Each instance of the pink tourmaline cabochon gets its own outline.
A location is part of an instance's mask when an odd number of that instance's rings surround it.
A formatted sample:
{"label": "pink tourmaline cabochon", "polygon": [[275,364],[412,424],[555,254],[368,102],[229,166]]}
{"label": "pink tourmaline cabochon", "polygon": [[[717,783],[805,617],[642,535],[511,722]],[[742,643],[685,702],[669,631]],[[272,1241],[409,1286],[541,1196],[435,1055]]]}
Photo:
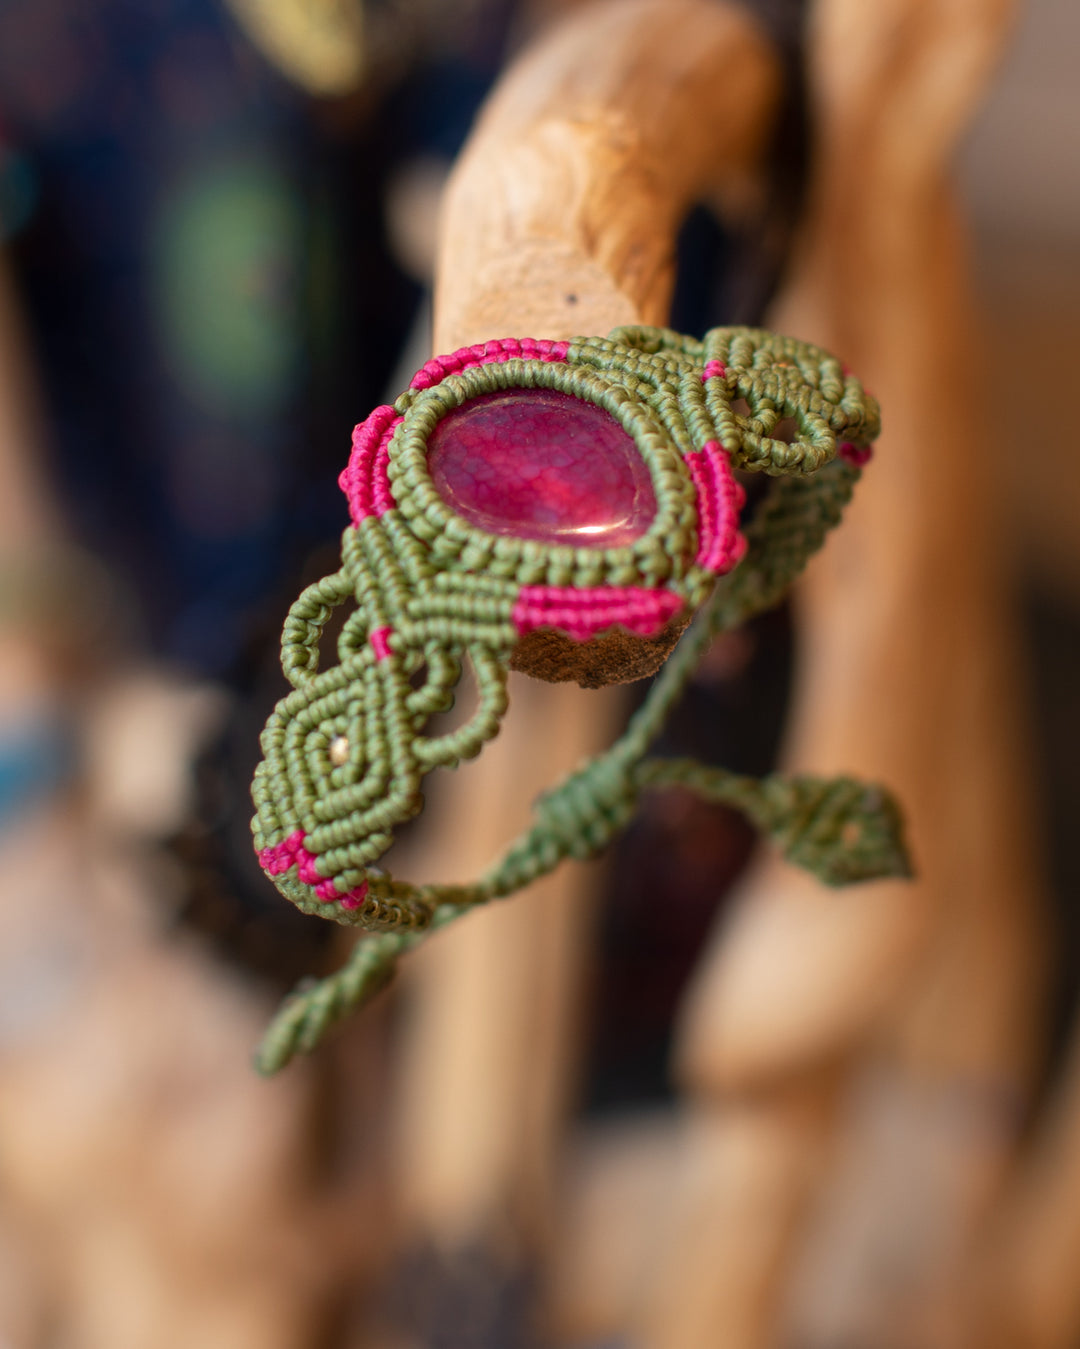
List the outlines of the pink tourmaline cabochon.
{"label": "pink tourmaline cabochon", "polygon": [[564,393],[545,389],[517,389],[482,395],[449,412],[437,425],[428,442],[428,467],[437,492],[454,512],[485,532],[578,547],[608,548],[629,545],[647,531],[658,510],[649,471],[631,435],[604,409]]}

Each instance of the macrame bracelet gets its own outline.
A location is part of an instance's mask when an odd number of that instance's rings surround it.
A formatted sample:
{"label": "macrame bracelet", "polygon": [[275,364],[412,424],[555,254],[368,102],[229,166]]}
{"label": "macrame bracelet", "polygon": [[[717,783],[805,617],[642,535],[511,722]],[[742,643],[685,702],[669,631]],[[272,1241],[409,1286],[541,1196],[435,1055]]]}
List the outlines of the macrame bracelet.
{"label": "macrame bracelet", "polygon": [[[909,873],[899,811],[886,790],[850,779],[746,778],[690,761],[645,757],[713,636],[776,602],[840,517],[879,429],[878,405],[849,371],[822,349],[763,330],[721,327],[699,341],[659,328],[620,328],[606,338],[493,341],[427,362],[394,405],[377,408],[354,432],[352,454],[340,481],[351,508],[340,570],[307,588],[288,613],[282,640],[282,666],[293,688],[268,719],[253,787],[255,844],[263,870],[298,908],[380,934],[359,941],[346,968],[288,1001],[267,1036],[257,1062],[274,1072],[384,983],[402,951],[476,904],[511,894],[571,857],[592,857],[627,825],[642,790],[677,785],[741,809],[789,858],[831,885]],[[664,667],[620,740],[539,799],[531,826],[484,876],[468,886],[411,886],[375,868],[399,825],[419,812],[424,774],[474,756],[500,729],[510,668],[591,687],[653,675]],[[464,727],[435,736],[424,733],[432,716],[449,708],[466,659],[475,677],[479,706]],[[737,472],[764,474],[775,480],[747,521]],[[320,640],[332,613],[349,606],[337,639],[337,663],[320,670]]]}

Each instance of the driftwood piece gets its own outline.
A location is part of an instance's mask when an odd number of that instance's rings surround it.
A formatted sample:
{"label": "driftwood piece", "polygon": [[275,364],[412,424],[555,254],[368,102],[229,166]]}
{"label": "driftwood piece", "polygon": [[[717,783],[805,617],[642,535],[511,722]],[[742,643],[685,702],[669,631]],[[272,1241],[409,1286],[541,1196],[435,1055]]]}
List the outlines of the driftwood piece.
{"label": "driftwood piece", "polygon": [[[750,1093],[764,1119],[771,1098],[779,1120],[791,1119],[791,1082],[841,1084],[829,1069],[874,1040],[889,1039],[916,1093],[927,1079],[997,1110],[976,1147],[955,1149],[957,1184],[923,1193],[931,1227],[960,1233],[954,1247],[965,1255],[993,1194],[1030,1072],[1038,894],[1017,725],[1010,636],[1003,620],[998,554],[979,439],[970,300],[962,238],[947,183],[948,159],[1000,47],[1008,7],[999,3],[821,0],[811,16],[810,80],[817,136],[814,178],[802,246],[773,324],[836,351],[858,371],[883,402],[885,432],[846,519],[798,588],[799,664],[785,759],[792,768],[855,772],[887,782],[906,805],[919,880],[830,893],[771,857],[747,883],[696,979],[684,1022],[682,1068],[701,1113],[714,1121],[713,1170],[746,1147],[731,1093]],[[779,1205],[764,1166],[760,1191],[748,1184],[712,1249],[720,1269],[748,1225],[773,1229],[752,1276],[715,1290],[684,1259],[709,1199],[693,1194],[642,1322],[655,1349],[689,1349],[706,1342],[748,1349],[771,1340],[803,1204],[811,1198],[824,1116],[807,1111],[785,1135],[790,1184]],[[812,1298],[796,1315],[796,1335],[905,1346],[926,1307],[909,1308],[908,1330],[887,1323],[896,1309],[881,1299],[860,1321],[851,1298],[824,1308]],[[905,1240],[881,1204],[873,1240],[854,1218],[831,1235],[848,1249],[821,1254],[866,1268]],[[929,1274],[936,1247],[927,1241],[905,1268],[910,1301],[957,1298],[958,1262]],[[923,1138],[911,1181],[923,1180],[940,1136]],[[860,1214],[879,1198],[872,1189],[859,1194]],[[771,1132],[763,1127],[756,1144],[765,1155]]]}
{"label": "driftwood piece", "polygon": [[508,70],[486,105],[448,185],[437,265],[434,326],[437,351],[499,335],[569,336],[605,331],[621,323],[666,321],[673,283],[675,234],[690,204],[720,183],[730,187],[751,173],[764,139],[777,89],[777,67],[763,39],[738,7],[701,0],[607,0],[572,15],[531,46]]}
{"label": "driftwood piece", "polygon": [[1074,1028],[1065,1070],[1054,1097],[1008,1189],[978,1271],[973,1311],[963,1349],[1073,1349],[1080,1335],[1080,1144],[1080,1031]]}
{"label": "driftwood piece", "polygon": [[[631,322],[664,323],[671,294],[675,232],[690,202],[717,182],[740,180],[752,169],[777,93],[777,67],[765,43],[739,9],[705,0],[610,0],[566,17],[511,66],[487,104],[448,186],[437,267],[434,346],[440,351],[499,336],[571,337]],[[432,944],[416,962],[420,979],[405,1084],[405,1189],[412,1233],[450,1246],[482,1238],[510,1215],[527,1238],[545,1229],[552,1190],[551,1155],[575,1058],[572,1003],[588,927],[585,879],[578,868],[567,868],[513,903],[470,918]],[[440,874],[472,875],[525,820],[530,800],[558,773],[613,736],[618,695],[512,681],[511,713],[501,737],[456,779],[439,859]]]}

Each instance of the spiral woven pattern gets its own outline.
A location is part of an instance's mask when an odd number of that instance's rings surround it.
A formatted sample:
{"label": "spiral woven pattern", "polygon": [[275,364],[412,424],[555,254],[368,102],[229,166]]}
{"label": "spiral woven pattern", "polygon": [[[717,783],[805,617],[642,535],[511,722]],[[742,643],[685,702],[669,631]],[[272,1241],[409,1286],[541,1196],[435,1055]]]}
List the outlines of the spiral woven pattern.
{"label": "spiral woven pattern", "polygon": [[[351,509],[338,571],[307,588],[289,611],[282,637],[282,667],[293,687],[268,720],[253,788],[255,845],[265,872],[298,908],[386,935],[361,944],[353,965],[288,1009],[262,1066],[276,1068],[379,986],[396,957],[426,931],[473,905],[518,890],[568,856],[587,857],[602,849],[629,820],[641,791],[676,783],[739,806],[795,860],[832,884],[907,871],[898,813],[886,792],[857,783],[775,778],[759,783],[685,761],[663,764],[644,756],[714,633],[775,602],[840,516],[880,428],[877,403],[834,357],[811,345],[752,328],[716,328],[699,341],[661,328],[621,328],[608,336],[561,343],[506,338],[428,361],[393,405],[378,408],[355,431],[351,458],[340,479]],[[680,643],[621,740],[542,798],[533,825],[486,875],[470,885],[415,887],[387,876],[374,865],[392,843],[396,827],[421,810],[424,774],[471,758],[496,734],[507,707],[507,675],[516,648],[538,628],[584,645],[611,631],[643,641],[684,622],[711,598],[707,612]],[[626,547],[581,548],[486,532],[456,514],[438,492],[428,469],[428,442],[443,416],[475,399],[501,390],[551,389],[603,408],[628,433],[648,470],[657,508],[649,526]],[[427,733],[430,717],[449,708],[466,662],[478,691],[476,710],[464,726],[439,736]],[[761,473],[776,479],[748,522],[737,472]],[[339,609],[334,660],[321,650],[325,628]]]}

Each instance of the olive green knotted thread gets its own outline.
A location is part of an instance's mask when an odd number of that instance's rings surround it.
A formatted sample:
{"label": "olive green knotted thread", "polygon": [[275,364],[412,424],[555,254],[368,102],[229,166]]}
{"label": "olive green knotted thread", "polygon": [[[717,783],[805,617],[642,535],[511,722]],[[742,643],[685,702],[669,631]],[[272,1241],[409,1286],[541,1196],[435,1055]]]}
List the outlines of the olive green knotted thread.
{"label": "olive green knotted thread", "polygon": [[774,482],[744,532],[748,545],[747,555],[735,570],[720,579],[708,610],[713,633],[729,629],[778,603],[814,553],[820,549],[829,531],[838,524],[860,476],[860,469],[843,460],[834,460],[811,479],[783,478]]}
{"label": "olive green knotted thread", "polygon": [[[534,822],[509,847],[500,861],[474,885],[459,887],[415,887],[413,897],[432,912],[431,929],[452,921],[484,902],[515,892],[553,870],[565,857],[575,854],[586,856],[601,850],[633,813],[636,794],[626,791],[626,762],[644,752],[685,685],[710,638],[708,618],[701,614],[670,658],[623,737],[614,746],[541,797],[534,808]],[[389,981],[399,957],[428,935],[424,933],[390,933],[361,937],[345,967],[310,987],[300,989],[287,1001],[267,1031],[255,1061],[259,1071],[270,1075],[286,1065],[298,1052],[311,1052],[333,1025],[357,1009]],[[313,903],[297,896],[304,911],[318,912]],[[598,804],[606,797],[606,810]],[[605,819],[607,828],[596,828]]]}
{"label": "olive green knotted thread", "polygon": [[[790,857],[832,883],[897,872],[904,852],[889,798],[857,783],[798,779],[753,780],[687,763],[643,759],[715,632],[775,602],[839,516],[859,472],[832,457],[875,438],[878,405],[833,357],[806,344],[755,329],[714,329],[700,341],[665,330],[625,327],[604,338],[578,338],[551,360],[524,354],[471,365],[472,350],[435,361],[392,408],[378,409],[344,481],[356,523],[344,532],[341,570],[308,588],[290,611],[282,641],[282,664],[294,687],[268,721],[254,787],[256,845],[281,892],[304,911],[388,935],[363,942],[345,969],[294,1001],[266,1064],[284,1062],[383,982],[401,952],[471,906],[514,892],[570,857],[592,857],[627,825],[642,790],[676,784],[742,808]],[[693,612],[707,599],[720,569],[702,542],[697,454],[704,451],[739,469],[779,478],[745,530],[748,552],[741,565],[719,582],[707,614],[684,638],[617,743],[539,799],[531,824],[482,878],[467,886],[415,887],[371,867],[392,843],[395,826],[420,811],[425,772],[470,758],[495,734],[506,708],[506,674],[520,635],[516,604],[524,586],[663,588]],[[644,534],[626,547],[588,549],[487,533],[449,510],[427,472],[428,439],[446,413],[488,393],[519,388],[552,389],[604,408],[633,439],[650,472],[658,509]],[[451,705],[466,657],[475,672],[479,706],[465,726],[440,736],[423,735],[428,718]],[[337,642],[338,665],[320,672],[319,645],[332,612],[350,602]],[[836,853],[850,842],[859,856],[845,864]]]}
{"label": "olive green knotted thread", "polygon": [[420,939],[415,935],[398,931],[375,935],[362,936],[355,945],[345,965],[333,974],[315,983],[303,984],[285,1001],[266,1032],[255,1057],[256,1070],[266,1076],[272,1075],[288,1064],[297,1053],[309,1053],[316,1049],[333,1026],[365,1002],[393,978],[398,957]]}
{"label": "olive green knotted thread", "polygon": [[474,758],[488,740],[494,737],[508,705],[505,671],[495,655],[481,647],[469,649],[478,692],[478,707],[468,722],[459,729],[437,738],[417,738],[413,743],[413,752],[424,770],[438,766],[452,767],[464,760]]}
{"label": "olive green knotted thread", "polygon": [[294,688],[299,688],[318,668],[318,643],[324,628],[335,609],[353,595],[353,582],[347,570],[343,568],[307,587],[291,607],[284,625],[281,647],[283,672]]}
{"label": "olive green knotted thread", "polygon": [[[590,588],[601,585],[659,585],[670,579],[686,579],[694,534],[693,489],[679,461],[679,442],[650,405],[657,389],[650,384],[648,397],[590,367],[511,359],[505,363],[480,366],[448,376],[441,385],[400,398],[396,406],[405,416],[389,475],[401,513],[411,530],[427,541],[443,566],[477,569],[519,585],[541,584]],[[546,389],[575,397],[605,409],[633,438],[650,470],[657,504],[656,514],[647,531],[630,545],[605,549],[546,544],[513,536],[493,536],[457,517],[438,493],[428,471],[427,445],[430,435],[447,411],[492,392],[524,388]],[[604,368],[616,369],[617,355],[612,353]]]}
{"label": "olive green knotted thread", "polygon": [[361,937],[344,968],[309,989],[301,989],[283,1007],[266,1034],[256,1060],[259,1071],[270,1075],[286,1065],[296,1053],[315,1049],[332,1026],[365,1003],[391,979],[399,957],[425,939],[430,932],[466,914],[479,903],[513,893],[551,871],[569,855],[584,860],[603,850],[626,825],[643,790],[677,786],[741,811],[776,843],[785,857],[833,887],[883,877],[908,878],[911,874],[898,806],[885,789],[847,777],[829,780],[809,776],[750,778],[688,760],[652,760],[637,764],[631,775],[631,792],[623,791],[611,810],[598,810],[597,773],[590,782],[584,773],[564,782],[537,805],[534,824],[485,878],[469,887],[430,887],[425,898],[441,900],[426,931]]}
{"label": "olive green knotted thread", "polygon": [[714,637],[776,604],[840,519],[861,472],[843,461],[834,461],[811,479],[781,479],[774,482],[744,530],[748,548],[736,570],[719,579],[709,601],[655,679],[645,700],[633,715],[623,736],[608,753],[618,752],[625,761],[641,757],[658,734]]}
{"label": "olive green knotted thread", "polygon": [[[719,581],[705,623],[697,623],[678,646],[621,739],[596,763],[589,783],[612,782],[609,794],[617,798],[630,763],[644,754],[675,703],[715,632],[775,603],[838,519],[857,479],[859,470],[838,460],[811,479],[785,479],[774,483],[746,530],[749,551],[738,569]],[[357,814],[387,788],[385,774],[317,803],[317,814],[325,818],[348,806],[349,819],[336,825],[342,840],[382,818],[389,824],[393,813],[419,793],[418,774],[437,763],[449,764],[473,755],[495,731],[506,705],[504,678],[499,662],[481,648],[469,646],[481,691],[481,710],[467,726],[440,741],[414,741],[411,763],[403,766],[408,788],[382,801],[379,816]],[[367,700],[377,750],[385,735],[376,699]],[[345,879],[360,878],[357,851],[332,857],[332,862],[349,859]],[[310,622],[308,637],[317,640],[316,624]],[[304,613],[315,605],[304,592]],[[374,860],[371,848],[365,847],[363,861]],[[455,673],[449,665],[446,679]]]}
{"label": "olive green knotted thread", "polygon": [[[850,778],[830,779],[773,775],[759,781],[687,760],[643,760],[717,631],[775,602],[837,520],[859,474],[856,468],[839,462],[812,480],[777,481],[748,527],[749,550],[739,569],[719,581],[714,597],[679,644],[617,742],[539,798],[531,825],[509,846],[500,861],[471,886],[412,887],[392,881],[393,890],[432,913],[431,928],[443,926],[483,902],[510,894],[544,876],[569,856],[584,860],[602,851],[630,821],[642,790],[678,786],[737,808],[775,842],[786,857],[832,885],[910,873],[898,806],[886,790]],[[261,1072],[273,1073],[296,1054],[313,1048],[331,1026],[368,1000],[391,976],[398,957],[425,938],[426,931],[362,937],[345,968],[289,1001],[269,1029],[257,1060]]]}
{"label": "olive green knotted thread", "polygon": [[[815,347],[759,329],[714,329],[702,342],[667,331],[627,327],[606,338],[579,338],[570,343],[566,364],[518,358],[457,371],[432,388],[406,391],[394,405],[404,419],[389,473],[398,506],[410,529],[430,544],[442,564],[477,570],[520,583],[576,586],[658,584],[683,574],[678,562],[691,554],[693,503],[677,458],[711,438],[721,440],[734,468],[770,474],[813,474],[832,458],[841,437],[861,444],[874,439],[880,427],[877,404],[835,358]],[[572,548],[506,536],[495,538],[457,517],[436,490],[427,469],[427,439],[447,412],[485,394],[519,388],[549,389],[582,399],[608,411],[635,440],[652,472],[658,510],[649,530],[631,545],[609,549]],[[702,362],[714,358],[728,364],[726,378],[701,386]],[[794,417],[800,435],[791,442],[770,436],[780,418]],[[745,398],[750,415],[733,412],[732,401]],[[711,419],[711,429],[699,420],[701,410]]]}
{"label": "olive green knotted thread", "polygon": [[[878,426],[877,405],[827,352],[759,329],[714,329],[701,342],[663,329],[625,328],[606,338],[581,338],[568,345],[565,361],[548,362],[522,357],[456,370],[429,387],[411,387],[394,405],[401,418],[388,449],[393,505],[345,530],[340,571],[309,588],[292,609],[283,634],[282,662],[295,691],[276,708],[264,736],[265,768],[256,782],[256,846],[273,848],[299,830],[317,854],[316,872],[343,896],[366,884],[365,871],[400,823],[421,808],[421,779],[429,768],[469,757],[496,732],[503,699],[499,669],[520,640],[512,612],[521,587],[531,584],[665,588],[693,612],[706,599],[716,577],[697,560],[699,521],[687,458],[719,438],[731,465],[800,481],[823,474],[842,434],[857,442],[872,438]],[[651,525],[632,545],[605,549],[578,548],[486,533],[455,514],[436,491],[427,468],[428,437],[447,412],[489,392],[546,387],[605,408],[632,437],[650,471],[658,508]],[[425,719],[449,703],[466,652],[489,694],[474,725],[435,742],[422,736]],[[318,641],[333,609],[350,601],[357,606],[338,635],[338,666],[320,672]],[[740,589],[736,607],[745,613],[783,582],[765,578],[755,599],[749,588]],[[366,927],[373,910],[350,905],[325,916]],[[780,416],[793,417],[798,434],[791,442],[774,437]],[[331,743],[349,746],[345,764],[331,757]],[[426,663],[426,681],[419,691],[410,686]],[[390,659],[370,648],[377,634]],[[747,416],[736,410],[737,397],[746,399]],[[788,506],[804,499],[795,487]],[[777,563],[776,579],[792,569]]]}
{"label": "olive green knotted thread", "polygon": [[[814,473],[830,459],[840,438],[860,443],[874,440],[880,428],[876,401],[865,393],[860,382],[833,355],[801,341],[759,329],[718,327],[699,341],[668,330],[628,327],[616,330],[607,338],[590,338],[571,345],[571,355],[602,369],[610,362],[632,370],[640,378],[679,386],[680,401],[689,395],[691,407],[704,406],[713,424],[712,436],[721,439],[736,468],[773,474]],[[719,362],[725,369],[724,377],[696,386],[688,377],[709,362]],[[793,442],[775,438],[771,434],[783,416],[794,418],[799,434]],[[731,405],[739,399],[747,401],[748,415],[737,414]],[[626,347],[638,350],[638,362],[630,363],[623,353]]]}
{"label": "olive green knotted thread", "polygon": [[[302,825],[321,867],[342,891],[365,883],[365,868],[389,846],[393,826],[415,814],[422,805],[420,786],[424,774],[437,765],[452,766],[475,755],[496,732],[505,709],[508,655],[517,633],[508,619],[514,589],[470,602],[468,595],[433,591],[417,597],[405,581],[404,570],[416,569],[416,558],[401,557],[380,521],[370,520],[344,533],[342,570],[308,588],[293,606],[283,632],[282,662],[296,689],[281,702],[262,737],[267,766],[254,783],[258,835],[289,835]],[[467,724],[435,739],[420,734],[429,716],[450,706],[461,670],[462,639],[476,677],[478,708]],[[319,672],[319,644],[332,611],[351,598],[358,607],[346,620],[338,640],[339,665]],[[377,657],[370,645],[370,634],[384,626],[391,633],[385,660]],[[329,748],[337,735],[349,745],[348,762],[333,766]],[[380,909],[366,905],[351,917],[366,926]],[[426,681],[415,690],[409,680],[426,664]]]}
{"label": "olive green knotted thread", "polygon": [[[260,1075],[271,1076],[281,1070],[299,1053],[313,1053],[333,1027],[359,1009],[392,980],[399,958],[420,944],[432,933],[472,909],[472,904],[445,902],[435,909],[428,928],[418,932],[395,931],[376,934],[361,933],[346,962],[338,971],[318,981],[304,981],[285,1001],[266,1032],[255,1056],[255,1066]],[[454,892],[454,887],[441,887],[448,896]]]}
{"label": "olive green knotted thread", "polygon": [[826,779],[810,775],[787,776],[776,774],[760,779],[738,775],[688,759],[647,761],[639,765],[634,777],[639,790],[680,786],[705,800],[729,805],[742,813],[775,844],[787,860],[809,871],[829,886],[841,886],[882,877],[911,878],[912,870],[904,843],[902,819],[894,799],[884,788],[849,777]]}
{"label": "olive green knotted thread", "polygon": [[[510,848],[479,888],[483,899],[492,898],[531,882],[568,856],[587,858],[604,848],[632,817],[641,787],[653,784],[648,763],[641,763],[717,633],[776,603],[842,513],[860,470],[839,461],[810,480],[786,480],[775,483],[746,531],[749,547],[740,568],[718,581],[714,596],[673,652],[618,741],[541,797],[534,808],[534,824]],[[902,875],[907,864],[897,808],[883,788],[868,788],[867,809],[879,809],[889,818],[883,822],[879,875]],[[766,833],[772,834],[781,826],[747,790],[735,789],[736,776],[724,774],[734,805],[745,799],[749,815]],[[840,864],[806,847],[789,854],[828,883],[841,872]],[[723,769],[708,769],[702,778],[689,773],[682,785],[697,791],[699,783],[710,783],[709,792],[717,791]],[[861,880],[871,874],[863,860],[853,865]],[[663,785],[675,785],[668,768]],[[768,801],[781,799],[771,790]]]}

